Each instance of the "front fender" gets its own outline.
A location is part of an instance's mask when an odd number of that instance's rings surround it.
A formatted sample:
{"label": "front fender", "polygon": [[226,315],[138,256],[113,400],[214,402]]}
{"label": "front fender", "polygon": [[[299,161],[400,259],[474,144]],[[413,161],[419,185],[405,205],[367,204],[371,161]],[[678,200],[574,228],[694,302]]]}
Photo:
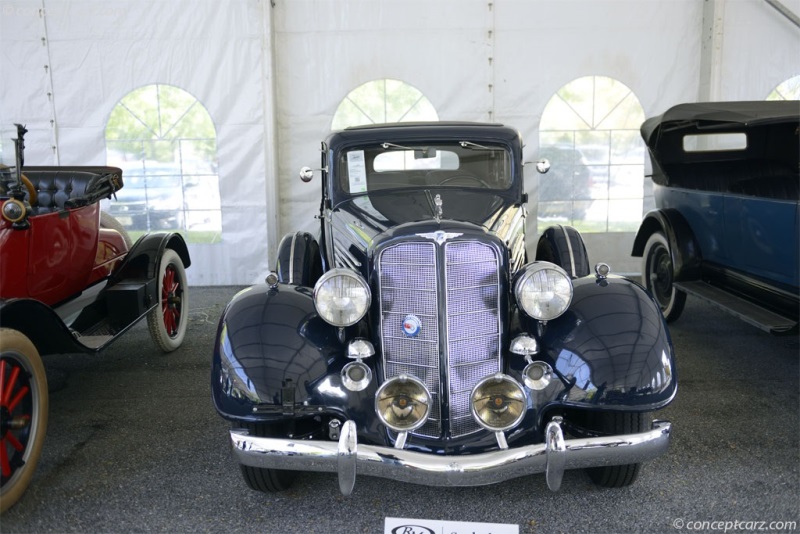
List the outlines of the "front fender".
{"label": "front fender", "polygon": [[629,411],[652,411],[663,407],[673,399],[677,391],[677,380],[674,352],[668,330],[658,307],[641,286],[625,278],[611,277],[604,279],[585,277],[574,281],[574,294],[571,306],[565,314],[547,324],[541,336],[542,352],[539,356],[552,366],[559,380],[550,395],[550,403],[567,407],[615,409]]}
{"label": "front fender", "polygon": [[26,335],[36,347],[41,355],[69,353],[96,352],[77,341],[63,321],[52,308],[35,299],[9,299],[0,301],[0,323],[3,327],[16,330]]}
{"label": "front fender", "polygon": [[320,318],[316,312],[311,288],[278,283],[273,289],[267,286],[253,286],[238,293],[227,306],[219,322],[212,363],[211,383],[214,406],[223,417],[243,421],[290,418],[307,406],[325,406],[327,411],[351,413],[370,405],[375,392],[374,382],[364,391],[355,394],[343,389],[339,374],[347,359],[343,357],[345,349],[337,334],[337,329]]}
{"label": "front fender", "polygon": [[146,234],[139,238],[128,252],[124,260],[117,268],[111,276],[109,282],[109,287],[125,279],[151,279],[156,277],[159,271],[161,258],[166,248],[174,249],[181,259],[186,269],[191,263],[188,248],[182,236],[178,233],[156,232]]}
{"label": "front fender", "polygon": [[650,236],[656,232],[662,232],[668,241],[673,265],[674,281],[697,279],[700,275],[700,266],[702,257],[700,248],[688,222],[677,210],[669,208],[652,210],[646,214],[635,237],[631,255],[635,257],[641,257],[644,252],[644,248]]}

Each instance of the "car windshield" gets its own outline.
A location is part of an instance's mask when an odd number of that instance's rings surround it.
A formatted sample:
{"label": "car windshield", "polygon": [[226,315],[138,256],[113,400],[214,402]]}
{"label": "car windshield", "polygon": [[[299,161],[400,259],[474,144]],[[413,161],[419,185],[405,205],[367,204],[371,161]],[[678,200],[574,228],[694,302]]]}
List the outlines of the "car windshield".
{"label": "car windshield", "polygon": [[376,146],[354,148],[341,153],[338,164],[339,183],[342,190],[351,195],[398,188],[435,188],[442,187],[508,189],[512,181],[510,153],[506,148],[496,145],[466,141],[449,143],[401,143],[383,142]]}

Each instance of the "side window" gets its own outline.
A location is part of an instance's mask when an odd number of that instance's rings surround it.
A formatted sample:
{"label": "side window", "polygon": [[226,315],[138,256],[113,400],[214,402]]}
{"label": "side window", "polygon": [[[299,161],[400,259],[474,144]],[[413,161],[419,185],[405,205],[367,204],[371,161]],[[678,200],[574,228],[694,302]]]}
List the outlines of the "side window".
{"label": "side window", "polygon": [[800,100],[800,74],[784,81],[771,91],[765,100]]}
{"label": "side window", "polygon": [[167,85],[148,85],[130,92],[118,102],[110,114],[105,131],[107,164],[123,169],[123,187],[104,209],[112,215],[129,231],[134,239],[143,232],[161,230],[176,230],[181,232],[190,243],[213,243],[221,240],[221,209],[217,163],[216,131],[208,111],[197,99],[182,89]]}
{"label": "side window", "polygon": [[402,81],[390,79],[378,79],[363,84],[350,92],[338,106],[333,119],[331,129],[338,130],[353,126],[369,124],[397,122],[424,121],[438,121],[438,114],[429,100],[416,88]]}
{"label": "side window", "polygon": [[540,155],[551,161],[551,172],[541,176],[538,198],[538,220],[540,227],[555,223],[569,224],[584,232],[609,232],[636,231],[641,221],[644,209],[644,179],[645,147],[638,130],[644,119],[644,112],[637,98],[627,86],[612,78],[600,76],[587,76],[575,80],[562,87],[548,102],[543,112],[539,130]]}

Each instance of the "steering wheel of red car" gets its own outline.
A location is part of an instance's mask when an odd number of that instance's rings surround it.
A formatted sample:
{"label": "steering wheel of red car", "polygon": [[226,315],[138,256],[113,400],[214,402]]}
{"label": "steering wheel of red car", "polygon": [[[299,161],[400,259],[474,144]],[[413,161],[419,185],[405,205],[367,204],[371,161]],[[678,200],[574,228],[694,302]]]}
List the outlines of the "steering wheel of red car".
{"label": "steering wheel of red car", "polygon": [[21,176],[21,180],[26,189],[28,193],[29,198],[28,200],[31,206],[36,206],[38,198],[38,194],[35,188],[30,180],[23,174]]}

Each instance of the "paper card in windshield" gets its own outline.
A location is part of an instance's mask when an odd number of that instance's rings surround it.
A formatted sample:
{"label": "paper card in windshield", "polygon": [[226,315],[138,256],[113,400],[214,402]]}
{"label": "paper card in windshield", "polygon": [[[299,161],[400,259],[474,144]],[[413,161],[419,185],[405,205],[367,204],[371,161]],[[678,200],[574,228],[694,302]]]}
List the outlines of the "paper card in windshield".
{"label": "paper card in windshield", "polygon": [[366,172],[364,150],[359,150],[357,151],[351,151],[347,153],[348,174],[349,182],[349,191],[351,194],[365,192],[367,191]]}

